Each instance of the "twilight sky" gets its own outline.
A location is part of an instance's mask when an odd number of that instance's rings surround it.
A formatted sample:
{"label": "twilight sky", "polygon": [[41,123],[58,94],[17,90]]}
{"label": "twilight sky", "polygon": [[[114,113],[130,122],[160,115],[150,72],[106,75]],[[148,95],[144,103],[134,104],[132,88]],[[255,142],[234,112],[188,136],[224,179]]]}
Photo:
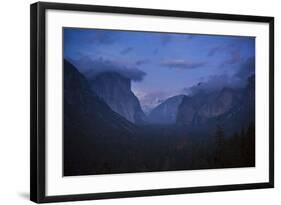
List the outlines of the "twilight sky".
{"label": "twilight sky", "polygon": [[147,111],[169,97],[180,94],[191,94],[200,88],[208,90],[215,90],[226,86],[233,87],[243,86],[250,75],[255,73],[255,37],[249,37],[227,36],[209,35],[189,34],[179,34],[148,32],[143,32],[121,31],[89,29],[70,28],[64,28],[64,58],[70,60],[85,76],[110,70],[116,71],[132,80],[132,90],[139,99],[144,110]]}

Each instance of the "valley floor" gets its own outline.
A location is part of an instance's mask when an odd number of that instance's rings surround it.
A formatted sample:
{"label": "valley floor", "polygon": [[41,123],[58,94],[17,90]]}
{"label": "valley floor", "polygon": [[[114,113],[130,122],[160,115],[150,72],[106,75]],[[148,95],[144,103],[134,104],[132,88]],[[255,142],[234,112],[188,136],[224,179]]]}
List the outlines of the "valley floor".
{"label": "valley floor", "polygon": [[83,143],[79,142],[65,143],[64,156],[64,176],[104,174],[123,173],[144,172],[185,170],[208,169],[222,168],[245,167],[250,167],[255,166],[255,130],[253,125],[249,125],[247,129],[243,129],[229,137],[226,137],[225,130],[221,127],[217,127],[214,133],[210,134],[194,133],[189,133],[187,128],[183,126],[173,125],[168,126],[152,125],[139,127],[140,131],[136,137],[116,139],[114,137],[101,140],[97,140],[93,139]]}

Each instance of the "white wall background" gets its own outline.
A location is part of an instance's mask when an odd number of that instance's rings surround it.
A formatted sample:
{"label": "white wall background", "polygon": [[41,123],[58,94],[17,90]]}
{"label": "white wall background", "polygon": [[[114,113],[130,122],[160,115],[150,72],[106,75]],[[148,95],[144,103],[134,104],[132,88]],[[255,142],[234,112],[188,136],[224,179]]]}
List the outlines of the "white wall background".
{"label": "white wall background", "polygon": [[[12,0],[1,2],[0,11],[0,21],[1,25],[0,36],[0,147],[0,204],[31,204],[29,197],[29,4],[35,2],[28,0]],[[152,204],[224,204],[232,205],[241,204],[280,204],[281,196],[281,177],[280,179],[281,167],[280,159],[281,151],[281,141],[279,137],[281,134],[281,105],[281,92],[278,91],[281,86],[281,81],[280,60],[279,56],[281,48],[280,40],[281,32],[281,16],[280,7],[277,0],[233,0],[229,1],[221,0],[195,0],[191,1],[185,0],[174,0],[170,1],[158,0],[140,0],[136,1],[124,0],[120,0],[116,1],[112,0],[86,0],[82,1],[74,0],[59,0],[63,2],[137,7],[195,11],[227,13],[275,16],[275,91],[275,155],[276,189],[271,189],[239,191],[212,193],[179,195],[135,198],[104,200],[97,201],[71,202],[65,204],[101,204],[108,205],[112,204],[116,205],[137,204],[135,205]]]}

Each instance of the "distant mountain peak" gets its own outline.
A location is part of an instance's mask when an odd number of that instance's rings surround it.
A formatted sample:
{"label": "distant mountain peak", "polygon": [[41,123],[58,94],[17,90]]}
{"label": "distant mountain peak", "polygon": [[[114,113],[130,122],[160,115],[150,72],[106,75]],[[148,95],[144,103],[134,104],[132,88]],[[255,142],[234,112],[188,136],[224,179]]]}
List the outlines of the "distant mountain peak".
{"label": "distant mountain peak", "polygon": [[179,105],[180,105],[185,95],[176,95],[178,96],[174,96],[167,99],[159,105],[152,110],[149,115],[148,118],[150,122],[160,124],[171,124],[176,123],[176,119]]}

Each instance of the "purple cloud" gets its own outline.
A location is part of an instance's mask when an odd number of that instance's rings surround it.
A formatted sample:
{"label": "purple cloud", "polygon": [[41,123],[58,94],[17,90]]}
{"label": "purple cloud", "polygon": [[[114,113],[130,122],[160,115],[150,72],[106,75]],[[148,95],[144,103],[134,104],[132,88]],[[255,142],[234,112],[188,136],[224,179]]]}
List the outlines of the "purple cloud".
{"label": "purple cloud", "polygon": [[242,87],[244,86],[244,84],[242,85],[240,80],[238,79],[232,78],[229,76],[225,74],[221,74],[223,75],[214,75],[209,77],[207,81],[203,82],[201,82],[195,85],[188,88],[184,88],[183,91],[184,93],[193,95],[194,94],[201,92],[208,92],[206,93],[217,91],[222,89],[225,87],[229,87],[233,88]]}
{"label": "purple cloud", "polygon": [[151,61],[147,59],[141,59],[143,60],[138,60],[134,63],[138,66],[142,66],[141,65],[147,64]]}
{"label": "purple cloud", "polygon": [[133,51],[135,49],[132,47],[128,47],[124,49],[119,53],[123,55],[124,55],[129,53]]}
{"label": "purple cloud", "polygon": [[225,87],[234,88],[241,88],[245,86],[248,81],[248,78],[253,75],[255,75],[255,57],[251,57],[241,62],[237,68],[236,72],[232,75],[223,74],[219,75],[213,75],[209,77],[209,78],[202,82],[200,82],[193,86],[186,88],[182,89],[185,94],[195,94],[199,92],[212,92],[220,90]]}
{"label": "purple cloud", "polygon": [[239,50],[237,49],[235,50],[231,50],[229,53],[229,58],[224,61],[221,63],[221,67],[223,67],[227,65],[232,65],[238,63],[242,62],[241,61],[241,55]]}
{"label": "purple cloud", "polygon": [[102,30],[96,30],[94,33],[93,37],[89,39],[89,42],[92,43],[99,44],[110,45],[116,42],[117,38],[116,34],[112,31]]}
{"label": "purple cloud", "polygon": [[225,48],[225,46],[219,45],[220,46],[216,46],[210,49],[208,53],[208,56],[211,57],[213,56],[220,51],[224,50]]}
{"label": "purple cloud", "polygon": [[255,74],[255,57],[251,57],[247,59],[240,65],[239,69],[235,75],[235,77],[237,77],[241,79],[245,79],[245,80],[249,78],[247,77],[251,77],[250,76]]}
{"label": "purple cloud", "polygon": [[239,46],[238,46],[234,43],[228,43],[230,44],[219,45],[214,47],[210,49],[208,53],[208,57],[210,57],[214,56],[219,53],[223,53],[229,56],[228,57],[220,63],[220,67],[224,67],[224,66],[236,64],[241,62],[241,55],[240,51]]}
{"label": "purple cloud", "polygon": [[88,78],[91,78],[105,72],[116,72],[125,77],[132,80],[133,81],[142,81],[146,73],[142,71],[136,67],[126,65],[120,62],[109,60],[103,58],[99,58],[93,59],[87,56],[85,56],[77,60],[70,60],[78,69],[81,72]]}
{"label": "purple cloud", "polygon": [[167,35],[163,35],[161,38],[161,42],[162,46],[166,46],[167,44],[171,42],[172,38],[173,37],[169,34],[165,34]]}
{"label": "purple cloud", "polygon": [[195,61],[183,60],[179,59],[181,60],[170,60],[161,62],[160,65],[171,68],[186,69],[194,69],[199,68],[207,64],[206,61]]}

